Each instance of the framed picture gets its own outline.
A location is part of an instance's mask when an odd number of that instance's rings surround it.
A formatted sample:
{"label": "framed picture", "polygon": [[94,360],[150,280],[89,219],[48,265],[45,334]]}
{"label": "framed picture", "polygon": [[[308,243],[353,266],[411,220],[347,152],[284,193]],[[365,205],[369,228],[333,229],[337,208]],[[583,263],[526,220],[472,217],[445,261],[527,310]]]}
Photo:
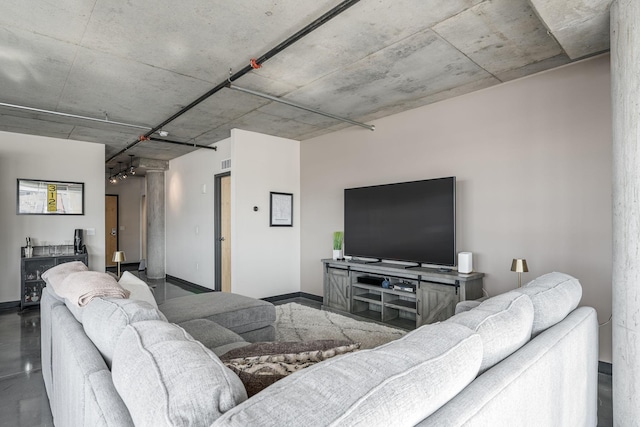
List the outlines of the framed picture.
{"label": "framed picture", "polygon": [[292,221],[293,217],[293,194],[287,193],[270,192],[270,226],[287,226],[291,227],[293,225]]}
{"label": "framed picture", "polygon": [[84,183],[22,179],[17,179],[17,204],[16,209],[18,215],[84,215]]}

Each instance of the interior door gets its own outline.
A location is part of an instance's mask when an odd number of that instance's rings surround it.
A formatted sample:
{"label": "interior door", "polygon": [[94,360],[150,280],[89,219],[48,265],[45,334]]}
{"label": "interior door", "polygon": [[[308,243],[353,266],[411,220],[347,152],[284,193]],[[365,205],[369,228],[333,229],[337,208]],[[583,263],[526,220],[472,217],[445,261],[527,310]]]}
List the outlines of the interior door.
{"label": "interior door", "polygon": [[220,178],[220,253],[221,291],[226,292],[231,292],[231,176],[227,175]]}
{"label": "interior door", "polygon": [[112,261],[113,254],[118,248],[118,195],[105,195],[105,260],[106,266],[114,266],[117,264]]}

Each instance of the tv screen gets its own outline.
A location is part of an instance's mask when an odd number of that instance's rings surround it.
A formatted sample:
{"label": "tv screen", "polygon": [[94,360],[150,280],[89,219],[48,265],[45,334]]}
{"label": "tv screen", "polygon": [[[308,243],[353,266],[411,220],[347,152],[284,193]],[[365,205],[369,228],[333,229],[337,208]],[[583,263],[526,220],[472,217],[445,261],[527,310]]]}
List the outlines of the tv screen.
{"label": "tv screen", "polygon": [[402,183],[345,189],[344,198],[344,243],[345,255],[357,257],[404,261],[447,266],[455,266],[455,193],[456,181],[455,177],[442,178]]}

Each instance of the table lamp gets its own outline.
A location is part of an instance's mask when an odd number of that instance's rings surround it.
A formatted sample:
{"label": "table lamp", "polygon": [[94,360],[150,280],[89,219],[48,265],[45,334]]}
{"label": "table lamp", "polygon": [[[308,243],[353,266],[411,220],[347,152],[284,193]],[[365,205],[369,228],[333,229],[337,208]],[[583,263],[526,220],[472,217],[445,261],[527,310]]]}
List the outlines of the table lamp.
{"label": "table lamp", "polygon": [[518,287],[521,287],[521,277],[523,272],[529,272],[526,259],[513,259],[511,267],[511,271],[519,273],[518,274]]}
{"label": "table lamp", "polygon": [[113,255],[113,257],[112,261],[117,263],[118,269],[118,278],[120,278],[121,274],[121,266],[120,264],[126,260],[125,252],[123,251],[115,251]]}

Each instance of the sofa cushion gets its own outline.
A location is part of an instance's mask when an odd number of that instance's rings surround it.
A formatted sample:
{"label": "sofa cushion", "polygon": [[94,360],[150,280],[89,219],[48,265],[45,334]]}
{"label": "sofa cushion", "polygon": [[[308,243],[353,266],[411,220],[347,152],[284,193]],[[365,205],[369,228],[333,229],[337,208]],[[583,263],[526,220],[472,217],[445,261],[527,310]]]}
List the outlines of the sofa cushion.
{"label": "sofa cushion", "polygon": [[480,369],[481,373],[498,363],[528,342],[531,336],[534,312],[532,303],[528,296],[512,291],[486,300],[471,310],[457,314],[446,321],[463,325],[475,331],[481,336],[483,344],[483,359]]}
{"label": "sofa cushion", "polygon": [[219,357],[242,381],[249,397],[254,395],[269,386],[291,374],[321,361],[343,354],[358,350],[361,344],[349,341],[329,340],[315,340],[302,342],[262,342],[250,344],[246,346],[232,350]]}
{"label": "sofa cushion", "polygon": [[582,295],[582,288],[579,281],[575,278],[567,274],[557,272],[553,272],[541,276],[515,291],[528,295],[533,303],[534,311],[534,316],[532,332],[532,336],[536,336],[541,332],[559,322],[578,306]]}
{"label": "sofa cushion", "polygon": [[453,314],[457,314],[471,310],[481,304],[481,301],[477,300],[465,300],[457,303],[455,307],[455,313]]}
{"label": "sofa cushion", "polygon": [[206,319],[196,319],[180,323],[179,326],[181,327],[195,339],[214,352],[218,356],[235,348],[243,347],[249,345],[241,336],[230,330],[221,326],[216,323]]}
{"label": "sofa cushion", "polygon": [[176,325],[159,321],[143,321],[128,325],[119,340],[115,350],[112,369],[113,381],[116,388],[129,410],[136,426],[209,426],[222,414],[247,398],[246,393],[238,377],[225,367],[216,355],[190,336],[181,328]]}
{"label": "sofa cushion", "polygon": [[480,336],[464,326],[453,323],[441,323],[424,326],[397,340],[372,349],[362,350],[324,361],[284,378],[223,415],[214,425],[235,426],[256,425],[258,419],[261,426],[359,425],[368,426],[415,425],[447,402],[475,378],[482,359],[482,344]]}
{"label": "sofa cushion", "polygon": [[128,271],[123,272],[121,277],[118,281],[118,284],[130,292],[129,299],[144,301],[157,308],[158,306],[150,287],[143,281]]}
{"label": "sofa cushion", "polygon": [[274,324],[276,319],[275,307],[271,303],[237,294],[217,292],[196,294],[168,300],[159,307],[171,323],[178,323],[195,319],[208,319],[239,334],[260,329]]}
{"label": "sofa cushion", "polygon": [[85,332],[99,350],[108,366],[111,367],[115,347],[120,336],[127,325],[144,320],[167,320],[160,311],[143,301],[112,298],[97,298],[84,308],[83,325]]}

